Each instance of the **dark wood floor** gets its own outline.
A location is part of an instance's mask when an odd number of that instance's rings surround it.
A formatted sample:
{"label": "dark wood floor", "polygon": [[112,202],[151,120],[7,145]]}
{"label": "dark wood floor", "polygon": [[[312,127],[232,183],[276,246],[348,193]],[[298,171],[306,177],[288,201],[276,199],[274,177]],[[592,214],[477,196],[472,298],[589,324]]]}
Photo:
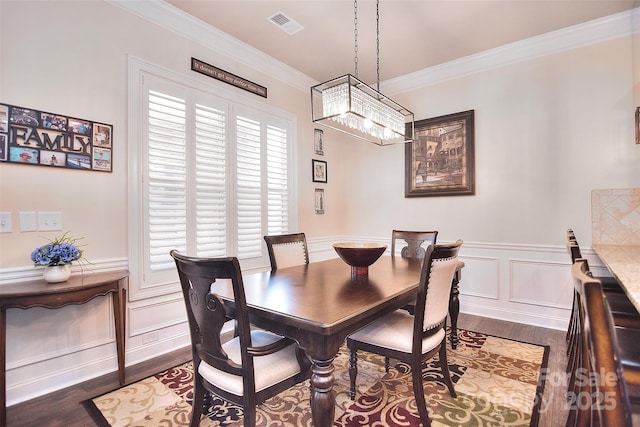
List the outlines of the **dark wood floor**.
{"label": "dark wood floor", "polygon": [[[83,427],[95,425],[85,409],[81,406],[80,402],[109,391],[118,387],[117,372],[85,382],[8,408],[8,427],[58,427]],[[537,344],[550,346],[549,365],[549,372],[557,374],[564,372],[566,361],[564,332],[470,315],[461,314],[459,320],[459,328],[466,329]],[[548,382],[545,388],[539,427],[557,427],[564,426],[566,418],[566,411],[563,406],[565,402],[564,394],[566,387]],[[127,367],[126,378],[128,383],[136,381],[190,359],[190,349],[186,347],[173,353],[161,356],[134,366]]]}

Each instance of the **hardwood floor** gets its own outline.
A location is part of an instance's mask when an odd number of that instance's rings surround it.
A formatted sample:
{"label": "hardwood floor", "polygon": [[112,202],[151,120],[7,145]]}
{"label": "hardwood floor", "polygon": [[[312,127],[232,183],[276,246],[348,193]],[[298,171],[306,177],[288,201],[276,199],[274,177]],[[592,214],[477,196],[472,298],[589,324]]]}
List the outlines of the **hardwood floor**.
{"label": "hardwood floor", "polygon": [[[8,427],[59,427],[83,427],[95,425],[88,413],[79,402],[109,391],[118,387],[117,371],[113,373],[22,403],[7,408]],[[550,345],[548,369],[557,378],[561,377],[566,365],[565,344],[565,332],[464,314],[460,314],[458,324],[460,328],[542,345]],[[540,417],[539,427],[557,427],[564,426],[567,414],[564,408],[566,386],[557,383],[561,381],[546,381]],[[191,359],[190,347],[185,348],[127,368],[126,373],[126,383],[134,382],[167,368]]]}

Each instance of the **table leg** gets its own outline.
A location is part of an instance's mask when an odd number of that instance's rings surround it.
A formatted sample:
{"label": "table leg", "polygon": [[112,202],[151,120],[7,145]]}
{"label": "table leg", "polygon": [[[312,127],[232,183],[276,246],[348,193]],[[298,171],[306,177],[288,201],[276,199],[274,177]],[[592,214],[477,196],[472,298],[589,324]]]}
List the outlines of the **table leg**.
{"label": "table leg", "polygon": [[333,425],[335,414],[335,394],[333,390],[334,378],[333,372],[334,372],[333,358],[326,360],[312,360],[312,370],[310,382],[311,392],[311,406],[313,423],[314,427],[329,427]]}
{"label": "table leg", "polygon": [[4,427],[7,425],[6,406],[6,310],[2,309],[0,312],[0,331],[1,335],[0,352],[0,393],[0,427]]}
{"label": "table leg", "polygon": [[124,386],[125,380],[125,327],[126,305],[126,288],[120,283],[119,290],[113,293],[113,306],[115,326],[118,368],[118,376],[120,384]]}
{"label": "table leg", "polygon": [[455,273],[453,278],[449,304],[449,312],[451,323],[451,330],[450,334],[451,342],[452,349],[456,349],[459,342],[457,331],[457,324],[460,306],[459,301],[459,283],[461,270],[458,268]]}

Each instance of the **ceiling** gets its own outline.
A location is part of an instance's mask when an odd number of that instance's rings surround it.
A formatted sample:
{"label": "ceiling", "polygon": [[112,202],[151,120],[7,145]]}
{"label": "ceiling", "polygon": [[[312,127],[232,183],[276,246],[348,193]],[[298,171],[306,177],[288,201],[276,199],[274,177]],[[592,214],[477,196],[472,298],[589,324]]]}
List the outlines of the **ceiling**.
{"label": "ceiling", "polygon": [[[380,80],[383,81],[517,41],[628,10],[640,6],[640,0],[380,0]],[[165,0],[170,4],[294,68],[318,81],[323,81],[349,73],[354,74],[354,0]],[[358,77],[369,84],[376,83],[376,0],[361,0],[357,3],[358,15]],[[280,12],[301,25],[303,29],[291,36],[267,18]]]}

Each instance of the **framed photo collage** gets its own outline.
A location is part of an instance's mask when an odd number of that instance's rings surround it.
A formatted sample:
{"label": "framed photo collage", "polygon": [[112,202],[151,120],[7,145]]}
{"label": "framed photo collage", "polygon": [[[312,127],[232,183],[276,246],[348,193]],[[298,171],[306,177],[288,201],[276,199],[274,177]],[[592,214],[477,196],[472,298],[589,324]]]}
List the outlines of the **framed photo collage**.
{"label": "framed photo collage", "polygon": [[112,172],[113,127],[110,125],[77,118],[0,103],[0,162],[107,172]]}

